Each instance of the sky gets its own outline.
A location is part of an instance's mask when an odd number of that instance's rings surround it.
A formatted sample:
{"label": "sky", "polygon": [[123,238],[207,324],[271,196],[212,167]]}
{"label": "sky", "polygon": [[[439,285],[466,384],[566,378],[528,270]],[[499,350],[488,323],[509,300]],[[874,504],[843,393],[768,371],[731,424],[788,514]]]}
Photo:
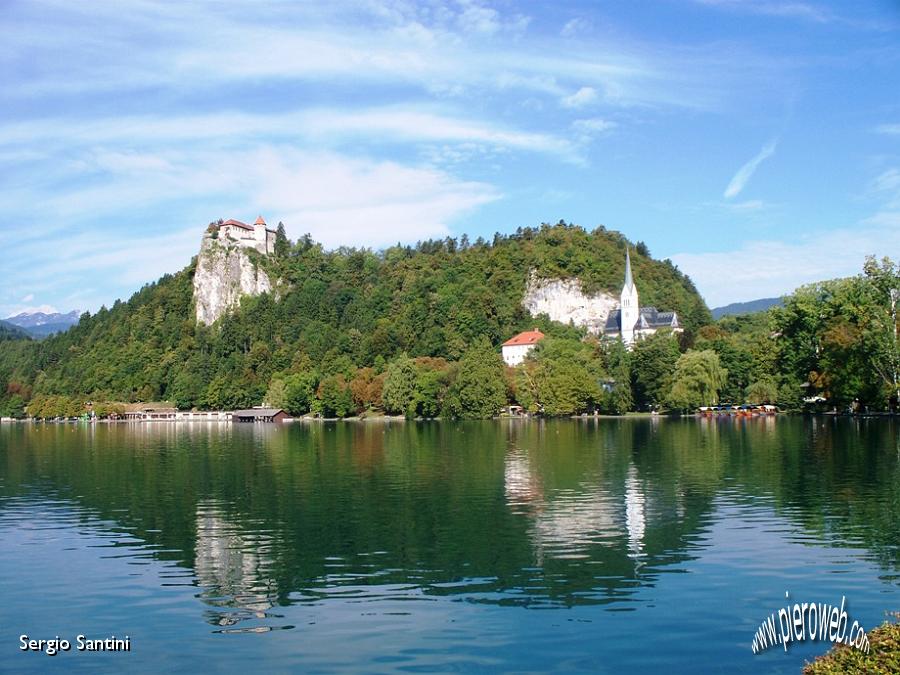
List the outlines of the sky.
{"label": "sky", "polygon": [[900,0],[663,0],[537,3],[474,0],[314,2],[71,2],[67,0],[3,0],[0,14],[0,317],[24,311],[96,310],[189,263],[210,220],[283,221],[291,239],[309,233],[327,246],[381,247],[467,233],[471,239],[562,220],[592,229],[601,224],[647,245],[655,258],[670,258],[692,278],[710,306],[788,293],[803,283],[858,273],[867,254],[900,258]]}

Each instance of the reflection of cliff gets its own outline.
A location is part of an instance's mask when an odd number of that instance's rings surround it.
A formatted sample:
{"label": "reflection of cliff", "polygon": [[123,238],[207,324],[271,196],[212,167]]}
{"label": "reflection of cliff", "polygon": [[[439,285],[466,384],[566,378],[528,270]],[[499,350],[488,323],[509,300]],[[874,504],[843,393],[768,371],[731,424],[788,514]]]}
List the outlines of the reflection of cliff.
{"label": "reflection of cliff", "polygon": [[265,618],[267,610],[275,604],[277,595],[276,582],[268,575],[273,563],[269,556],[272,547],[271,536],[259,533],[247,534],[225,519],[218,504],[212,501],[199,502],[196,511],[196,537],[194,570],[198,584],[203,588],[200,597],[206,602],[220,610],[212,612],[212,620],[220,626],[230,626],[246,618]]}
{"label": "reflection of cliff", "polygon": [[646,526],[645,499],[642,483],[633,464],[629,466],[623,489],[609,488],[598,483],[583,481],[573,488],[555,490],[549,498],[536,474],[532,469],[526,452],[515,450],[506,455],[504,478],[507,503],[515,511],[529,514],[532,522],[529,532],[539,563],[547,555],[559,559],[575,559],[588,557],[592,546],[619,547],[624,533],[628,543],[628,555],[634,557],[642,556]]}

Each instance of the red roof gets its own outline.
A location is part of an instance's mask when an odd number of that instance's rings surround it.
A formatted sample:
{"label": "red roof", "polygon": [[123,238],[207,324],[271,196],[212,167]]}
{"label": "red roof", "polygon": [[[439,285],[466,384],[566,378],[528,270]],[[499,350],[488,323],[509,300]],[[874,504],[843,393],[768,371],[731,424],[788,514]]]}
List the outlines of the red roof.
{"label": "red roof", "polygon": [[534,330],[522,332],[503,343],[503,346],[534,345],[545,336],[542,332],[535,328]]}
{"label": "red roof", "polygon": [[256,225],[266,225],[266,223],[264,219],[263,219],[261,215],[259,215],[255,222]]}
{"label": "red roof", "polygon": [[249,230],[253,229],[252,227],[240,221],[232,219],[230,219],[221,224],[224,226],[234,226]]}

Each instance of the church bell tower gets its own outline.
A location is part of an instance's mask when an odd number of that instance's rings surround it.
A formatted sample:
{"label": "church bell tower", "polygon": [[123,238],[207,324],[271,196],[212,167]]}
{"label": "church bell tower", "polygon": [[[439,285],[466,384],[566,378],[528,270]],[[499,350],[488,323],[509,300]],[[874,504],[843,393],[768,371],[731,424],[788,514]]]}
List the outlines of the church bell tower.
{"label": "church bell tower", "polygon": [[638,293],[633,281],[629,249],[626,248],[626,260],[624,284],[621,292],[620,299],[621,337],[626,346],[634,343],[634,329],[639,319],[640,309]]}

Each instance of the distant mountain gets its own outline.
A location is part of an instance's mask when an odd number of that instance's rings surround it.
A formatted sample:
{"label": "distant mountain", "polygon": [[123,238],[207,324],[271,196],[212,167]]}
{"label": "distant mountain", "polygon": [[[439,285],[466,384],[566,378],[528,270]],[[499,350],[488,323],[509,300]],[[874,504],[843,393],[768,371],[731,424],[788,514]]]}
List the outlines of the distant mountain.
{"label": "distant mountain", "polygon": [[712,309],[711,312],[714,319],[717,320],[723,316],[754,313],[765,311],[775,306],[782,306],[782,298],[764,298],[750,301],[734,303],[725,306]]}
{"label": "distant mountain", "polygon": [[59,313],[52,313],[48,314],[43,312],[23,313],[7,318],[5,322],[24,329],[33,337],[45,337],[66,330],[79,322],[80,314],[77,309],[65,314]]}
{"label": "distant mountain", "polygon": [[0,320],[0,341],[11,340],[31,339],[31,337],[28,332],[24,329],[5,321]]}

